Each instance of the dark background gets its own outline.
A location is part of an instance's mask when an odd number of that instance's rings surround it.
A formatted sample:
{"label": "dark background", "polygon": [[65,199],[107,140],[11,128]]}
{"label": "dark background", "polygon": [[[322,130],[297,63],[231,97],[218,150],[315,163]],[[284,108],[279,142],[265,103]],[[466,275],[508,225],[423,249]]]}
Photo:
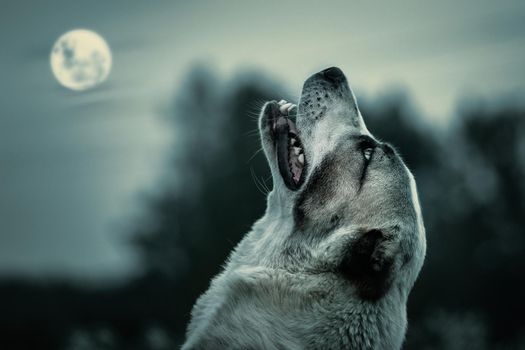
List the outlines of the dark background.
{"label": "dark background", "polygon": [[[395,145],[416,177],[427,231],[428,249],[425,264],[408,302],[409,327],[404,349],[525,349],[525,281],[525,210],[525,110],[523,106],[524,52],[523,7],[512,2],[503,7],[480,1],[475,8],[464,2],[424,8],[409,1],[390,10],[367,6],[356,7],[334,2],[329,12],[326,5],[285,5],[252,9],[248,5],[200,6],[158,2],[155,6],[94,3],[74,6],[58,1],[48,5],[8,2],[1,14],[0,37],[6,49],[1,51],[0,145],[0,349],[170,349],[182,343],[192,304],[219,269],[229,252],[265,210],[265,190],[272,187],[265,159],[259,149],[256,118],[261,105],[269,99],[297,101],[302,81],[314,71],[336,63],[348,74],[370,132]],[[114,54],[114,70],[107,83],[86,93],[73,93],[58,86],[49,72],[47,58],[54,39],[71,27],[93,27],[106,36]],[[286,24],[286,30],[270,26],[274,22]],[[311,25],[301,26],[306,18]]]}
{"label": "dark background", "polygon": [[[39,282],[18,279],[2,280],[0,286],[2,342],[9,348],[16,347],[82,349],[162,349],[181,342],[192,303],[207,287],[211,277],[218,272],[228,253],[265,209],[264,187],[272,187],[263,153],[255,153],[259,148],[255,117],[261,101],[288,95],[258,73],[247,73],[230,82],[218,81],[205,67],[197,67],[187,76],[185,92],[174,99],[169,121],[185,131],[181,145],[186,151],[171,159],[172,171],[178,171],[177,183],[167,182],[162,191],[143,199],[147,216],[134,222],[131,244],[139,253],[144,272],[116,287],[88,287],[64,282]],[[405,349],[516,349],[525,346],[523,321],[525,284],[522,277],[525,273],[523,201],[525,197],[524,177],[525,111],[509,106],[490,108],[485,101],[473,101],[464,104],[454,126],[440,132],[422,122],[410,106],[410,99],[401,91],[394,91],[380,99],[361,103],[362,112],[372,132],[396,145],[417,179],[427,229],[428,251],[425,265],[411,296],[408,308],[410,324]]]}

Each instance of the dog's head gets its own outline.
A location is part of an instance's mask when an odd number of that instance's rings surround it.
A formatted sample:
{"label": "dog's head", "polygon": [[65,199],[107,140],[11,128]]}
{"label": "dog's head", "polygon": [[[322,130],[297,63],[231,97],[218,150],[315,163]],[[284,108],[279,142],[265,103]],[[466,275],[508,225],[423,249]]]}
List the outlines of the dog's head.
{"label": "dog's head", "polygon": [[259,124],[263,147],[271,168],[274,187],[268,198],[267,218],[278,222],[272,237],[265,237],[264,244],[268,260],[280,262],[281,266],[288,269],[327,273],[351,284],[361,297],[375,299],[383,296],[398,279],[408,293],[420,270],[425,252],[425,238],[414,178],[393,147],[377,139],[367,130],[354,96],[342,71],[334,66],[309,77],[304,84],[298,107],[282,102],[269,102],[264,105]]}

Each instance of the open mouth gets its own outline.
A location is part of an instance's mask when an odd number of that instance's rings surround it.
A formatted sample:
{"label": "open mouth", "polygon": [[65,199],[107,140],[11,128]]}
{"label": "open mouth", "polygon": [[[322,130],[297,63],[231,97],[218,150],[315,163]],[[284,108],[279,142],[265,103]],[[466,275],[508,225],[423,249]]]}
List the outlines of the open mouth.
{"label": "open mouth", "polygon": [[294,191],[299,189],[304,181],[306,165],[305,151],[295,124],[295,118],[297,107],[283,100],[278,103],[273,102],[269,106],[269,112],[268,119],[277,159],[278,167],[285,184],[289,189]]}

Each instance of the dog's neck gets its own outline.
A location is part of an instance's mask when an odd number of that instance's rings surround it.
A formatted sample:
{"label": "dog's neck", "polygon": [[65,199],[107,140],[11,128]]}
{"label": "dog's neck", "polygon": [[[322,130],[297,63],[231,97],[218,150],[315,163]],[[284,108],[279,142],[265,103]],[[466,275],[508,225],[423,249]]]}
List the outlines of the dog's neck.
{"label": "dog's neck", "polygon": [[[401,347],[406,327],[406,294],[401,286],[394,285],[384,297],[374,302],[362,300],[353,292],[351,287],[339,278],[323,274],[315,275],[305,271],[291,272],[289,264],[275,264],[277,257],[282,256],[282,252],[272,251],[286,240],[293,227],[291,212],[273,212],[270,208],[263,217],[256,222],[252,230],[240,243],[231,256],[223,273],[215,279],[210,290],[202,299],[202,308],[207,310],[203,315],[199,329],[194,331],[194,336],[201,344],[211,346],[225,341],[231,348],[285,348],[289,349],[324,348],[330,343],[332,348],[369,349],[397,349]],[[236,329],[242,329],[242,337],[228,332]],[[207,325],[222,325],[218,328]]]}
{"label": "dog's neck", "polygon": [[[224,293],[223,296],[228,299],[235,294],[235,300],[222,300],[221,304],[227,309],[232,305],[249,305],[250,311],[237,314],[239,325],[244,324],[262,325],[275,323],[277,319],[283,326],[269,329],[262,334],[273,334],[278,338],[284,338],[288,348],[325,348],[327,340],[336,348],[365,349],[393,349],[400,348],[404,337],[406,326],[406,298],[396,286],[383,298],[374,302],[362,300],[344,285],[337,283],[335,279],[301,273],[291,273],[286,270],[274,268],[239,266],[229,271],[227,290],[244,291],[240,293]],[[223,313],[218,311],[215,315],[220,318]],[[258,329],[253,336],[257,336],[262,330]]]}
{"label": "dog's neck", "polygon": [[[277,205],[272,208],[282,208],[275,213],[270,206],[262,218],[256,222],[252,230],[239,245],[232,255],[226,270],[231,271],[236,278],[232,279],[230,274],[228,280],[237,282],[235,289],[246,290],[246,303],[254,307],[251,311],[254,315],[245,315],[250,319],[268,316],[268,323],[278,318],[294,329],[285,328],[286,332],[282,336],[290,334],[302,334],[300,344],[306,338],[310,348],[320,348],[326,344],[326,338],[320,337],[317,327],[325,327],[326,336],[339,344],[336,348],[369,349],[391,349],[400,348],[404,337],[406,325],[406,306],[407,294],[405,286],[396,282],[384,297],[376,301],[363,300],[346,284],[339,278],[321,274],[313,275],[304,271],[293,271],[293,264],[283,261],[281,266],[275,265],[284,255],[277,249],[282,245],[286,244],[287,236],[293,229],[293,220],[291,210],[285,212],[282,206]],[[254,300],[262,302],[260,310],[254,304]],[[268,201],[280,199],[270,195]],[[303,313],[310,313],[309,317],[305,317]]]}

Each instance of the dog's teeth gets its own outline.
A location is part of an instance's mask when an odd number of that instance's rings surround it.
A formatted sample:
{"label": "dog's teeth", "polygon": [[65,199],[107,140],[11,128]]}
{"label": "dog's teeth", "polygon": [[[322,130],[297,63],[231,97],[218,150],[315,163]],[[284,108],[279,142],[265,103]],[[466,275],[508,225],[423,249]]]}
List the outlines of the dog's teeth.
{"label": "dog's teeth", "polygon": [[298,107],[294,104],[290,104],[290,106],[288,108],[288,113],[289,113],[294,109]]}
{"label": "dog's teeth", "polygon": [[294,153],[295,155],[299,155],[301,153],[302,149],[298,147],[294,147]]}
{"label": "dog's teeth", "polygon": [[290,108],[291,103],[286,103],[280,106],[280,112],[284,114],[288,114],[289,106]]}
{"label": "dog's teeth", "polygon": [[291,138],[290,140],[290,144],[293,145],[297,144],[296,143],[296,139],[295,138]]}
{"label": "dog's teeth", "polygon": [[304,154],[300,154],[298,157],[298,161],[303,165],[304,165]]}
{"label": "dog's teeth", "polygon": [[279,106],[283,105],[287,103],[288,102],[284,100],[280,100],[278,103]]}

